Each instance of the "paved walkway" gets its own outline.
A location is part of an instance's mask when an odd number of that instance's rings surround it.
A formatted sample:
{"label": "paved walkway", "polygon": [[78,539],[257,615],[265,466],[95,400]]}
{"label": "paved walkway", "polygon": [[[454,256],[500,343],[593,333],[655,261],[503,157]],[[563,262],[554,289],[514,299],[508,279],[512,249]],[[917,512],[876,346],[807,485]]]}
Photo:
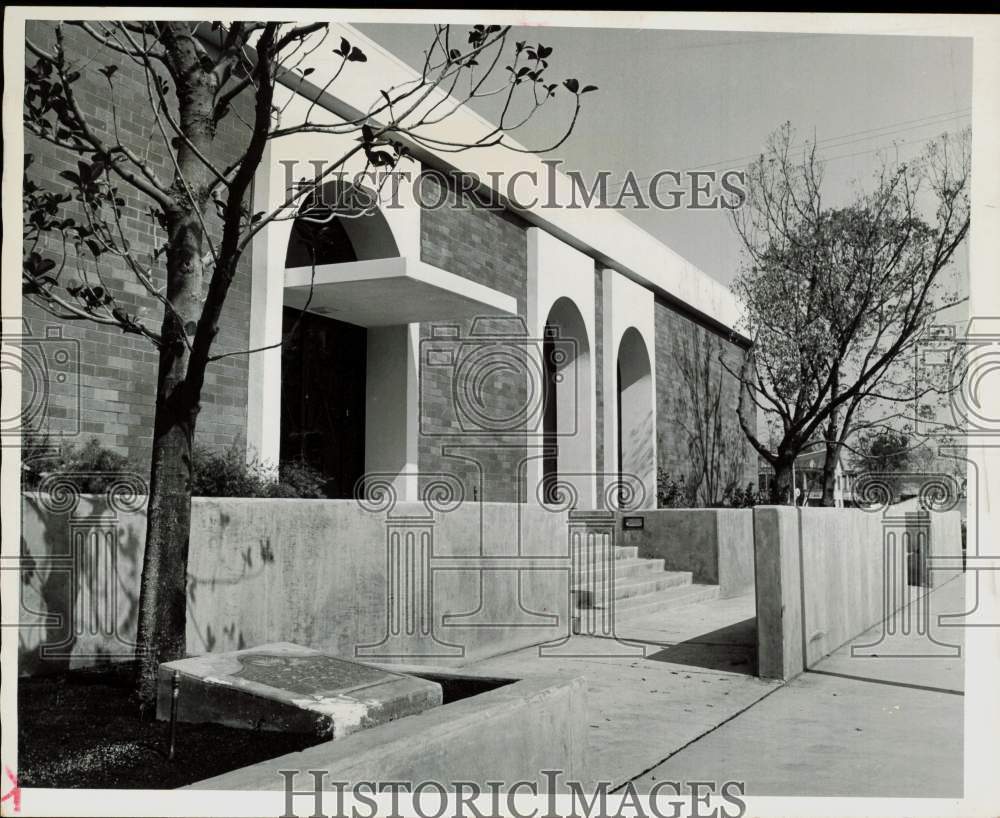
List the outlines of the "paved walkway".
{"label": "paved walkway", "polygon": [[[586,677],[589,691],[588,751],[593,775],[618,787],[631,779],[642,792],[658,780],[743,780],[750,795],[807,795],[960,796],[962,784],[962,662],[957,659],[864,658],[852,656],[849,645],[785,686],[754,677],[754,599],[750,596],[710,601],[620,624],[618,636],[635,641],[627,648],[606,640],[578,637],[566,644],[561,656],[540,656],[537,647],[474,663],[475,671],[520,677],[563,673]],[[959,579],[930,594],[933,615],[961,611],[963,582]],[[961,629],[934,629],[939,641],[960,643]],[[880,627],[854,640],[854,645],[877,641]]]}
{"label": "paved walkway", "polygon": [[[858,638],[776,692],[636,779],[636,789],[645,792],[656,780],[733,779],[745,781],[748,795],[779,795],[919,797],[961,797],[963,784],[963,660],[930,654],[946,652],[915,633],[891,643],[886,641],[873,650],[929,654],[918,658],[852,655],[851,647],[877,642],[882,632],[881,625]],[[964,611],[964,577],[938,588],[929,596],[933,636],[941,643],[961,645],[963,629],[936,626],[937,615]]]}
{"label": "paved walkway", "polygon": [[735,599],[710,601],[656,614],[619,625],[619,636],[630,641],[622,646],[604,638],[576,637],[565,645],[561,655],[540,655],[538,648],[529,648],[469,665],[478,672],[515,677],[561,674],[586,677],[588,684],[588,749],[592,775],[618,786],[653,766],[778,688],[776,683],[762,681],[752,674],[754,600],[752,595]]}

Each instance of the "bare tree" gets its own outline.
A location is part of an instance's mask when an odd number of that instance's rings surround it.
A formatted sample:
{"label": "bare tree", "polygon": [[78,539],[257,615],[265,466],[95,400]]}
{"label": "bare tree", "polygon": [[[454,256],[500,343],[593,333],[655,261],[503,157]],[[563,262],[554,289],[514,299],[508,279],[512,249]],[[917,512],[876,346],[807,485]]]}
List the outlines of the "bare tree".
{"label": "bare tree", "polygon": [[[799,154],[793,149],[793,131],[787,124],[770,138],[766,152],[749,168],[747,206],[734,211],[734,223],[746,250],[746,263],[732,286],[746,309],[745,328],[755,344],[740,373],[741,389],[738,413],[741,427],[755,449],[775,470],[772,502],[790,501],[793,460],[807,442],[821,434],[826,443],[825,490],[832,504],[834,470],[848,436],[864,421],[864,411],[942,391],[941,382],[919,384],[916,391],[901,388],[914,347],[929,331],[937,314],[961,300],[947,288],[942,275],[969,229],[969,132],[933,140],[919,159],[910,163],[884,162],[869,192],[858,192],[846,207],[826,207],[821,194],[823,167],[811,142]],[[773,447],[760,440],[751,407],[759,409],[777,432]]]}
{"label": "bare tree", "polygon": [[724,377],[728,375],[720,362],[723,354],[721,340],[704,331],[700,348],[684,339],[674,357],[685,388],[675,397],[677,421],[686,438],[691,467],[687,484],[693,500],[710,507],[721,505],[742,479],[746,445],[739,431],[726,424]]}
{"label": "bare tree", "polygon": [[[274,221],[298,216],[304,207],[314,216],[313,193],[356,155],[365,157],[364,171],[392,171],[411,149],[447,153],[494,146],[527,153],[507,135],[525,124],[559,92],[573,100],[568,125],[545,151],[561,145],[576,124],[582,95],[596,89],[573,80],[547,82],[551,48],[519,41],[508,48],[509,27],[476,25],[460,34],[449,26],[436,26],[419,76],[398,86],[379,89],[372,77],[372,104],[365,115],[345,120],[328,113],[319,103],[340,76],[364,70],[365,52],[345,39],[330,44],[325,23],[231,22],[81,22],[54,23],[51,42],[26,41],[36,63],[26,67],[25,126],[35,138],[77,158],[77,170],[62,172],[70,193],[45,189],[25,177],[25,224],[22,280],[25,297],[62,319],[96,322],[147,338],[158,351],[158,377],[138,629],[138,696],[145,707],[154,701],[158,664],[184,656],[186,579],[191,508],[191,454],[207,367],[220,358],[249,350],[213,353],[223,307],[243,255],[256,236]],[[290,190],[284,203],[270,212],[251,212],[249,190],[269,141],[306,131],[357,138],[353,145],[315,177]],[[155,124],[154,138],[141,145],[127,136],[116,101],[120,66],[139,67],[144,116]],[[472,100],[486,97],[498,100],[497,124],[471,139],[452,141],[442,136],[441,124]],[[104,276],[109,264],[123,266],[162,309],[162,319],[132,311]],[[100,122],[86,110],[77,89],[83,74],[102,74],[112,110],[111,122]],[[128,240],[124,225],[126,207],[147,213],[159,230],[155,252],[143,256]],[[107,50],[113,62],[103,66],[73,52],[66,35],[69,28]],[[245,144],[231,156],[217,140],[222,121],[235,117],[245,125]],[[280,84],[313,98],[304,116],[288,123]],[[153,144],[169,158],[170,178],[163,177],[148,155]],[[320,88],[305,80],[324,63],[329,70]],[[62,215],[61,206],[71,201],[79,219]]]}

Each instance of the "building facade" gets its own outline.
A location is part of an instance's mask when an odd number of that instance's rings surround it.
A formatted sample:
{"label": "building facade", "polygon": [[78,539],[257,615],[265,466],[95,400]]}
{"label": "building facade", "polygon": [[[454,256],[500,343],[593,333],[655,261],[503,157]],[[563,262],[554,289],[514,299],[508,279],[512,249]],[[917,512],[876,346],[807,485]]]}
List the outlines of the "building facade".
{"label": "building facade", "polygon": [[[327,475],[330,497],[346,498],[390,488],[400,500],[417,500],[433,490],[489,502],[538,502],[581,508],[656,506],[658,471],[702,485],[705,469],[717,469],[712,485],[746,485],[756,480],[756,461],[739,430],[736,415],[737,383],[719,362],[721,356],[737,368],[748,342],[736,332],[739,312],[730,292],[617,212],[594,207],[556,208],[506,201],[499,207],[463,192],[455,182],[456,169],[488,179],[487,171],[533,171],[565,193],[569,182],[533,156],[486,149],[438,156],[426,150],[398,168],[411,175],[392,201],[362,215],[340,209],[328,217],[322,247],[305,217],[276,221],[258,235],[244,258],[226,304],[215,354],[273,347],[262,352],[228,355],[210,365],[196,441],[211,448],[245,447],[248,455],[271,463],[304,457]],[[23,312],[29,336],[69,350],[60,362],[48,362],[44,402],[32,377],[23,378],[24,404],[42,406],[25,423],[59,441],[91,438],[126,455],[139,472],[148,468],[156,384],[156,352],[146,340],[103,326],[58,321],[26,301]],[[290,180],[340,156],[354,144],[350,137],[303,133],[272,141],[254,184],[254,211],[268,210],[285,200]],[[115,110],[129,138],[149,143],[153,166],[169,177],[169,156],[158,150],[141,72],[70,29],[68,45],[84,58],[117,65]],[[345,120],[370,104],[371,84],[346,82],[333,96],[318,93],[326,79],[315,75],[283,90],[288,122],[316,103]],[[336,26],[369,54],[366,75],[390,86],[414,76],[410,69],[353,28]],[[697,394],[717,388],[726,462],[700,463],[705,425]],[[159,241],[141,199],[126,192],[126,231],[133,248],[150,255]],[[37,182],[58,190],[70,158],[25,136]],[[157,303],[113,262],[103,273],[130,309],[143,310],[158,324]],[[88,110],[113,116],[102,77],[94,72],[79,81]],[[238,118],[229,118],[215,146],[222,153],[239,151],[247,137]],[[477,115],[463,109],[445,124],[460,134],[484,127]],[[338,197],[336,180],[323,189],[323,200]],[[359,172],[360,162],[347,162],[345,173]],[[720,499],[701,492],[705,505]]]}

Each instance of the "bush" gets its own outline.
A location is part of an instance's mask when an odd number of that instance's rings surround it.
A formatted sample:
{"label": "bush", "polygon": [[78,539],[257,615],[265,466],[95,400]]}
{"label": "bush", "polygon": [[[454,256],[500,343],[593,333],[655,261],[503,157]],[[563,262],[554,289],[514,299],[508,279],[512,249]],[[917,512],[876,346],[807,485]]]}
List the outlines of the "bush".
{"label": "bush", "polygon": [[[289,461],[280,464],[276,481],[273,468],[258,460],[247,463],[243,448],[235,445],[220,453],[200,445],[194,448],[192,461],[192,495],[197,496],[216,497],[299,498],[324,498],[326,481],[323,474],[303,461]],[[27,434],[22,441],[22,491],[38,490],[44,478],[57,474],[74,475],[71,479],[81,493],[99,494],[105,492],[120,474],[136,473],[125,456],[103,446],[93,437],[80,448],[70,444],[53,446],[46,435]]]}
{"label": "bush", "polygon": [[754,485],[751,481],[742,489],[738,486],[730,487],[724,494],[724,505],[728,507],[739,508],[750,508],[762,502]]}
{"label": "bush", "polygon": [[686,483],[686,478],[682,474],[679,480],[674,480],[665,469],[657,468],[657,508],[687,508],[692,507],[692,500],[691,493]]}
{"label": "bush", "polygon": [[[683,474],[676,481],[665,469],[657,468],[657,508],[688,508],[705,507],[697,502],[694,487],[688,484]],[[714,505],[714,507],[749,508],[762,502],[753,483],[748,483],[745,489],[733,484],[724,490],[722,502]]]}
{"label": "bush", "polygon": [[135,473],[126,457],[110,449],[101,446],[95,436],[79,448],[73,444],[51,445],[48,436],[31,434],[25,436],[22,446],[22,487],[25,491],[38,489],[44,477],[55,474],[71,475],[71,481],[81,493],[99,494],[105,492],[116,479],[123,474]]}
{"label": "bush", "polygon": [[195,496],[216,497],[305,498],[313,499],[326,497],[325,488],[326,480],[322,473],[304,461],[290,461],[281,463],[275,481],[273,467],[257,458],[248,463],[243,448],[235,445],[221,453],[201,446],[195,447],[193,454],[192,492]]}

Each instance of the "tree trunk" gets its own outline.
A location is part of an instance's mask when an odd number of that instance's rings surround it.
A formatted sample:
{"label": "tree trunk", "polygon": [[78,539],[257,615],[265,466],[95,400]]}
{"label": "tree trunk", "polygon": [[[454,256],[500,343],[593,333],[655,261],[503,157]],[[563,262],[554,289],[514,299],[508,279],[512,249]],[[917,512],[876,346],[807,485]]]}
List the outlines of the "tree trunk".
{"label": "tree trunk", "polygon": [[202,251],[204,236],[201,221],[192,209],[167,219],[171,240],[167,255],[167,299],[171,306],[164,316],[160,354],[145,547],[139,602],[136,655],[138,662],[136,691],[144,713],[155,705],[158,667],[162,663],[185,657],[186,603],[186,583],[191,511],[191,454],[203,378],[202,364],[190,362],[189,338],[194,334],[201,309],[203,272]]}
{"label": "tree trunk", "polygon": [[[175,206],[164,213],[168,238],[166,295],[170,308],[165,311],[162,330],[144,561],[140,594],[137,644],[138,674],[135,687],[144,712],[155,704],[158,664],[185,656],[186,586],[191,510],[191,454],[208,351],[192,356],[193,341],[203,314],[206,296],[204,291],[205,255],[209,247],[204,214],[214,179],[206,166],[186,142],[178,146],[172,190]],[[209,153],[217,130],[213,112],[218,80],[213,71],[203,69],[195,40],[185,22],[163,24],[163,41],[174,65],[180,127],[187,140],[203,154]]]}
{"label": "tree trunk", "polygon": [[171,401],[158,400],[156,411],[144,557],[140,592],[137,640],[138,675],[136,688],[141,708],[146,712],[155,704],[158,667],[161,663],[183,658],[185,654],[186,608],[186,578],[191,512],[191,453],[195,416]]}
{"label": "tree trunk", "polygon": [[837,442],[828,440],[825,445],[825,456],[822,477],[823,483],[821,505],[825,507],[835,507],[835,499],[836,470],[841,447]]}
{"label": "tree trunk", "polygon": [[793,467],[794,461],[793,457],[779,460],[773,464],[775,475],[771,487],[770,503],[780,505],[794,505]]}

